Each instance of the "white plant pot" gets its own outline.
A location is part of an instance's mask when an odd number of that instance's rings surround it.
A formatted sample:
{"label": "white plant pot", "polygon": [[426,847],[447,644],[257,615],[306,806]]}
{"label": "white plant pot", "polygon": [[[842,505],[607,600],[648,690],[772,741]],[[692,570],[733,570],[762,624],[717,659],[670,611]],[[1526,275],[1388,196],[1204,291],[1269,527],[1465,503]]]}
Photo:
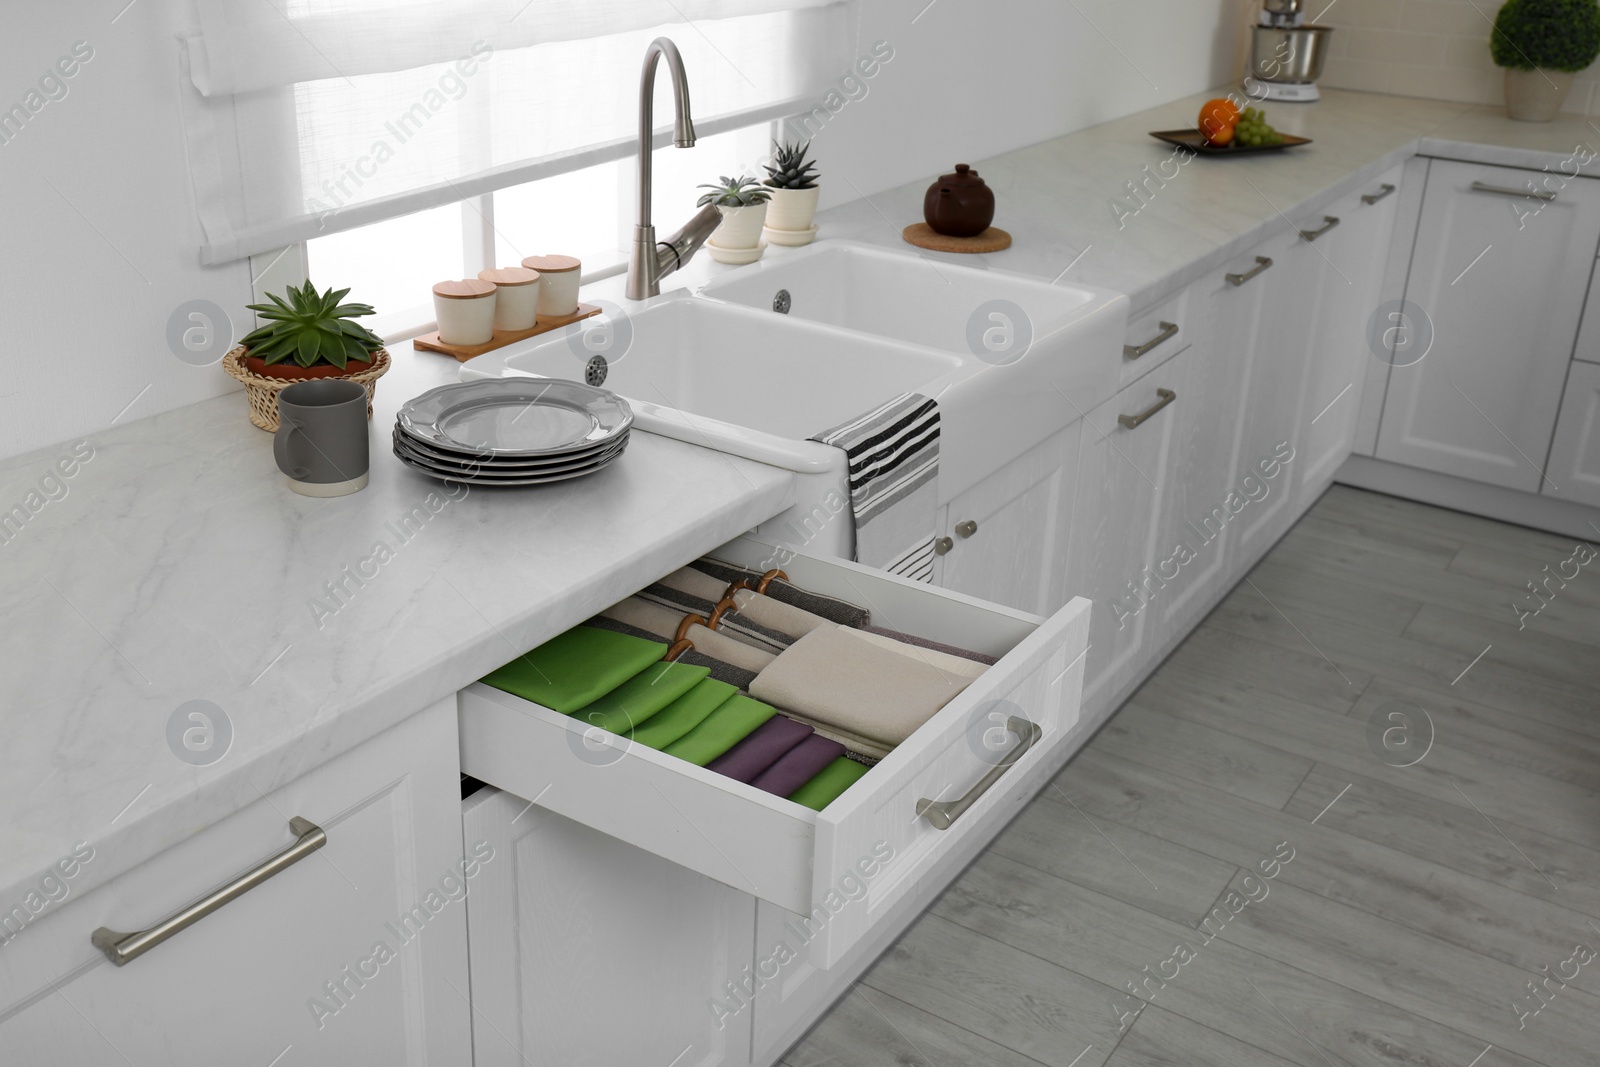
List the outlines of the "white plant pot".
{"label": "white plant pot", "polygon": [[711,242],[721,247],[731,249],[753,249],[758,246],[767,213],[767,202],[746,206],[732,207],[719,205],[718,209],[722,216],[722,221],[711,237]]}
{"label": "white plant pot", "polygon": [[1509,118],[1520,121],[1549,122],[1556,117],[1567,98],[1574,76],[1569,72],[1509,69],[1505,69],[1505,94]]}
{"label": "white plant pot", "polygon": [[770,189],[771,197],[765,225],[770,229],[789,231],[805,231],[811,228],[821,187],[814,187],[807,189]]}

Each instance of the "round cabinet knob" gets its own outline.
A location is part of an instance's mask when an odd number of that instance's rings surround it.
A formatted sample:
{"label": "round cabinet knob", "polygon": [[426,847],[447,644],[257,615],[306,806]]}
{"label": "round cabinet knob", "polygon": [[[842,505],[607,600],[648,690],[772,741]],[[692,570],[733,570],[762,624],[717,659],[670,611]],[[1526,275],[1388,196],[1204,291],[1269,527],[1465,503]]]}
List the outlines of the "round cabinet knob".
{"label": "round cabinet knob", "polygon": [[955,531],[958,536],[965,539],[973,536],[978,531],[978,525],[975,520],[966,520],[959,523],[955,526]]}
{"label": "round cabinet knob", "polygon": [[946,536],[935,540],[933,548],[936,555],[941,556],[947,554],[954,546],[954,542],[950,537]]}

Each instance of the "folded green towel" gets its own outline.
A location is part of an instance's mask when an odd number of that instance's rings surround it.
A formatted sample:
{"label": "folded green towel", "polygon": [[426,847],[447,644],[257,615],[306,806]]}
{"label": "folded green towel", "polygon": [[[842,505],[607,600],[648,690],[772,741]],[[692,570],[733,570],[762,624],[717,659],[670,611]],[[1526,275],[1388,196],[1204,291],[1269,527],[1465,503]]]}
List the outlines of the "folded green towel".
{"label": "folded green towel", "polygon": [[787,799],[820,812],[870,770],[868,766],[841,756],[836,759]]}
{"label": "folded green towel", "polygon": [[574,718],[617,734],[624,734],[640,725],[693,689],[710,674],[707,666],[695,666],[674,662],[658,662],[652,664],[610,692],[573,713]]}
{"label": "folded green towel", "polygon": [[653,663],[659,661],[669,648],[665,644],[580,624],[486,675],[482,682],[567,715],[608,694]]}
{"label": "folded green towel", "polygon": [[704,766],[727,751],[776,714],[776,709],[742,694],[735,694],[722,703],[703,721],[687,734],[666,748],[664,752],[700,766]]}
{"label": "folded green towel", "polygon": [[634,742],[659,750],[664,749],[686,735],[708,717],[714,710],[737,692],[733,685],[708,677],[697,684],[685,694],[638,726],[628,735]]}

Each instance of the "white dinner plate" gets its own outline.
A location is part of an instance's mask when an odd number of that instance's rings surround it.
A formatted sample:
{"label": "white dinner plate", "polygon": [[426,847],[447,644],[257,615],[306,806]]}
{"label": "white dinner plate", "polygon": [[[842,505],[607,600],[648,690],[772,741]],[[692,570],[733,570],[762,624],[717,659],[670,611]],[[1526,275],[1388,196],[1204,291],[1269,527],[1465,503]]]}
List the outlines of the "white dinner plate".
{"label": "white dinner plate", "polygon": [[546,457],[580,451],[615,440],[629,430],[634,416],[626,402],[611,392],[568,380],[512,378],[450,383],[422,394],[403,405],[396,419],[405,434],[433,447],[481,458]]}

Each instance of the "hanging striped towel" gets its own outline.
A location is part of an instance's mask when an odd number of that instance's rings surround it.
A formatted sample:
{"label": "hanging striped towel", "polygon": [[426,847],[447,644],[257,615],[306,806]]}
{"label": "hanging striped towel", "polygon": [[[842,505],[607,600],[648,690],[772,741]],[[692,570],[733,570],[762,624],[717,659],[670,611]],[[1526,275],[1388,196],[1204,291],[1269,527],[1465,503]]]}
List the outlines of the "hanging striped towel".
{"label": "hanging striped towel", "polygon": [[851,505],[856,527],[856,561],[926,583],[932,580],[936,526],[940,415],[935,400],[909,392],[811,439],[847,452]]}

